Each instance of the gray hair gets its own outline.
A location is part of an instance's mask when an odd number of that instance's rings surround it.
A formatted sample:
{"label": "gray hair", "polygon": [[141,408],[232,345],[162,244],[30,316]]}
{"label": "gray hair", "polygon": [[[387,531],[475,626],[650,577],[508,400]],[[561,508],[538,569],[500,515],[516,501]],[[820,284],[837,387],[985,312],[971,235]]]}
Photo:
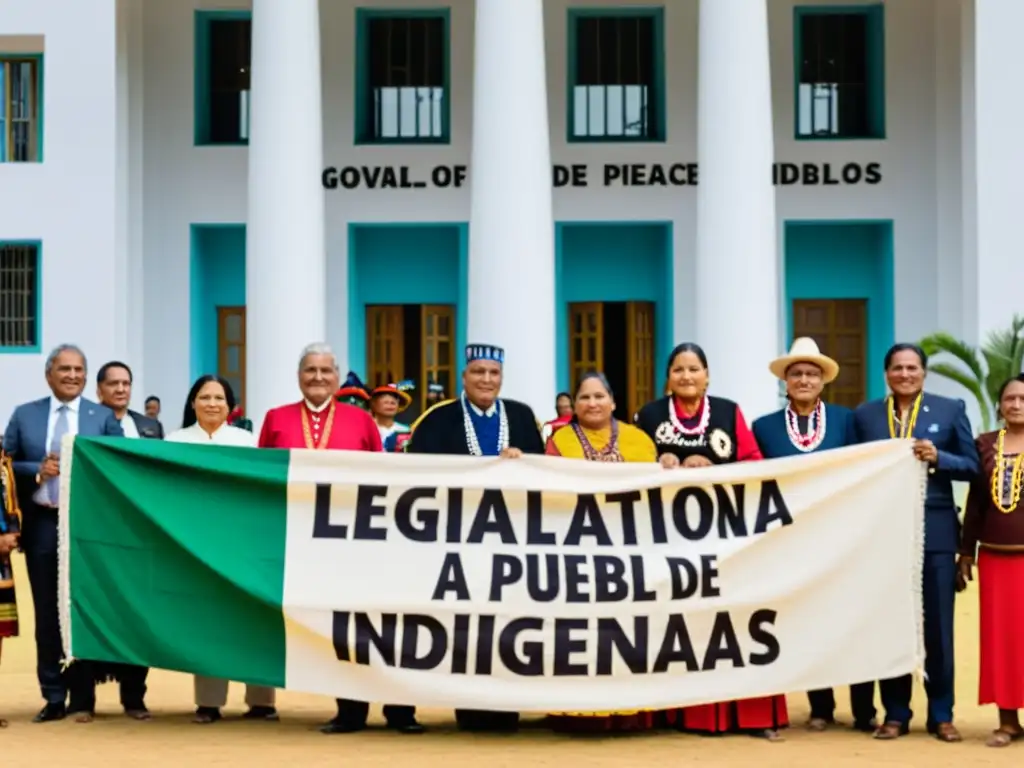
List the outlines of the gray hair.
{"label": "gray hair", "polygon": [[64,352],[70,351],[79,355],[82,359],[84,369],[88,369],[86,357],[83,351],[77,345],[71,344],[61,344],[54,348],[47,357],[45,364],[45,372],[48,376],[52,370],[57,357]]}
{"label": "gray hair", "polygon": [[300,372],[306,359],[309,355],[327,355],[331,357],[335,371],[339,370],[337,359],[336,355],[328,344],[321,342],[309,344],[303,348],[298,365]]}

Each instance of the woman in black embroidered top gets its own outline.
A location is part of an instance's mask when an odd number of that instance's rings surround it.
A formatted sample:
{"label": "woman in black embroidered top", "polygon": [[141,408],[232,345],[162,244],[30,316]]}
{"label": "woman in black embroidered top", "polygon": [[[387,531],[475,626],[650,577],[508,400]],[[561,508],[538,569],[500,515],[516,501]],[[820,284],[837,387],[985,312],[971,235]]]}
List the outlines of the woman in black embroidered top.
{"label": "woman in black embroidered top", "polygon": [[732,401],[707,395],[708,379],[707,357],[701,347],[693,343],[682,343],[675,347],[670,355],[666,373],[670,395],[643,406],[634,422],[655,441],[661,464],[667,468],[679,466],[694,467],[762,459],[757,443],[738,405]]}
{"label": "woman in black embroidered top", "polygon": [[[670,354],[666,373],[669,395],[644,406],[636,416],[636,423],[655,443],[661,464],[667,468],[681,467],[688,468],[762,459],[758,445],[737,404],[730,400],[708,396],[708,363],[703,349],[695,343],[683,343],[675,347]],[[788,726],[788,714],[784,695],[776,695],[723,703],[696,706],[667,711],[667,719],[679,729],[707,733],[746,732],[775,741],[782,739],[777,729]]]}

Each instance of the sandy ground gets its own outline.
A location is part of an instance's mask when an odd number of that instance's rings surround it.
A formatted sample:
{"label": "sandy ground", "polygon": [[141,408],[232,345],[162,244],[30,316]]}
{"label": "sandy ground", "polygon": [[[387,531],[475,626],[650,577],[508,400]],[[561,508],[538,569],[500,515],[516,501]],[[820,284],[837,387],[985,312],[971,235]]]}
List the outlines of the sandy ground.
{"label": "sandy ground", "polygon": [[[78,766],[281,766],[292,764],[307,766],[416,766],[420,768],[467,766],[533,766],[578,765],[591,767],[690,764],[725,766],[810,766],[832,768],[847,766],[903,766],[1024,765],[1024,744],[1000,750],[985,748],[983,741],[994,726],[995,710],[976,706],[977,652],[977,596],[972,590],[960,599],[958,621],[958,723],[966,739],[963,744],[943,745],[923,733],[923,715],[915,724],[915,732],[899,741],[884,743],[842,729],[814,735],[799,727],[807,718],[806,699],[800,694],[789,696],[791,717],[796,726],[787,731],[784,743],[771,744],[747,737],[708,738],[670,733],[568,738],[530,727],[516,735],[485,737],[457,733],[448,710],[421,711],[421,721],[433,727],[427,735],[405,737],[376,728],[354,735],[326,736],[316,732],[316,725],[333,714],[333,702],[320,696],[282,693],[278,703],[284,719],[279,723],[247,723],[236,718],[243,710],[241,686],[232,686],[226,721],[207,727],[191,724],[191,677],[161,671],[151,672],[148,702],[156,717],[150,722],[133,722],[121,715],[113,685],[100,687],[99,718],[89,726],[68,721],[34,726],[30,720],[41,705],[35,677],[30,593],[24,579],[24,563],[16,561],[23,636],[4,642],[0,678],[0,712],[11,724],[0,732],[0,755],[8,765],[72,764]],[[923,692],[915,694],[916,709],[923,714]],[[838,715],[849,722],[847,701]],[[380,726],[379,710],[373,711],[372,724]]]}

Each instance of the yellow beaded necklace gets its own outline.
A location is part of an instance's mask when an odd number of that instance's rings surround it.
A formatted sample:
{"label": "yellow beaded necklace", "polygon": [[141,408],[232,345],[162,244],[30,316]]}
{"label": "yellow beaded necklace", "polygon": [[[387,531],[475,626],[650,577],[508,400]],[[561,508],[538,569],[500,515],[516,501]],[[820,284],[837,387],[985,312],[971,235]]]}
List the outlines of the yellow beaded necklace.
{"label": "yellow beaded necklace", "polygon": [[889,395],[886,400],[888,420],[888,426],[890,438],[895,438],[908,439],[912,438],[924,394],[920,393],[916,398],[911,409],[909,418],[905,422],[901,422],[899,435],[896,434],[894,413],[895,405],[893,396]]}
{"label": "yellow beaded necklace", "polygon": [[1012,461],[1010,503],[1008,507],[1003,505],[1003,489],[1007,460],[1004,455],[1004,439],[1007,428],[1003,428],[998,433],[995,465],[991,480],[991,495],[993,503],[1000,512],[1008,514],[1016,510],[1019,503],[1024,483],[1024,453],[1018,454]]}

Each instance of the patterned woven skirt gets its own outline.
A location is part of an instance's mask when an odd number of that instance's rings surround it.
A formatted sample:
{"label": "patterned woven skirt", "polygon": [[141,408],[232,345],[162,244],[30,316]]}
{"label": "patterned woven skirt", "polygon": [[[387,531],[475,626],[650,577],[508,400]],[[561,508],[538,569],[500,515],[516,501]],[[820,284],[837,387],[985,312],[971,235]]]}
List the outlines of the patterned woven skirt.
{"label": "patterned woven skirt", "polygon": [[19,631],[14,579],[10,559],[6,557],[0,560],[0,638],[17,636]]}

